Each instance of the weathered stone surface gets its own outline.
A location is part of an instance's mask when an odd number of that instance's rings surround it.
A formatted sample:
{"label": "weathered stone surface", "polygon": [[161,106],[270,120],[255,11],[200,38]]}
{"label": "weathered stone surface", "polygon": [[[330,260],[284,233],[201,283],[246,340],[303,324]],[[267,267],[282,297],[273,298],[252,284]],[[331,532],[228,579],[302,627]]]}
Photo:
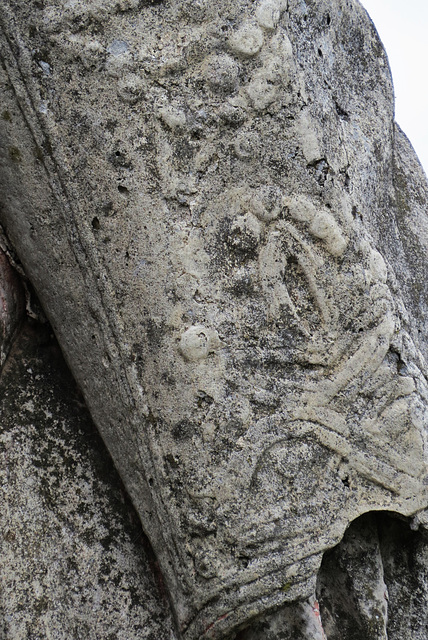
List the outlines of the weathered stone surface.
{"label": "weathered stone surface", "polygon": [[428,552],[426,530],[418,528],[417,523],[410,523],[382,513],[370,513],[363,516],[352,524],[338,547],[326,554],[322,564],[318,580],[317,589],[323,626],[328,640],[425,640],[428,632],[428,582],[427,578]]}
{"label": "weathered stone surface", "polygon": [[0,217],[40,297],[93,416],[109,448],[156,551],[172,597],[182,633],[187,638],[220,637],[267,610],[313,595],[322,552],[338,542],[349,522],[366,511],[386,509],[413,516],[428,506],[426,443],[427,412],[426,341],[428,220],[426,180],[406,139],[394,123],[392,85],[386,57],[373,26],[359,3],[340,0],[301,1],[141,2],[16,3],[10,0],[1,9],[4,61],[2,139],[3,210]]}
{"label": "weathered stone surface", "polygon": [[173,640],[175,636],[166,591],[159,579],[160,575],[137,516],[125,495],[119,477],[66,368],[57,345],[45,328],[35,325],[27,327],[16,341],[0,378],[0,479],[1,495],[0,526],[0,636],[2,640],[55,639]]}
{"label": "weathered stone surface", "polygon": [[21,285],[17,276],[10,264],[5,253],[0,248],[0,371],[7,357],[8,353],[20,327],[24,316],[24,297]]}
{"label": "weathered stone surface", "polygon": [[[357,638],[367,638],[367,640],[387,640],[388,596],[388,590],[384,574],[377,521],[375,515],[367,514],[349,528],[340,544],[334,551],[327,554],[323,561],[318,582],[323,626],[329,639],[333,640]],[[393,611],[395,603],[391,603]]]}

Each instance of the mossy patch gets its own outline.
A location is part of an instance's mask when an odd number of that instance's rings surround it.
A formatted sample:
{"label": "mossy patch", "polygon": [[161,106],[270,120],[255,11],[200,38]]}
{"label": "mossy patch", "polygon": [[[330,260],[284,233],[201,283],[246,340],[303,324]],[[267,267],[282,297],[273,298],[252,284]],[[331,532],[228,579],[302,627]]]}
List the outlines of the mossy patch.
{"label": "mossy patch", "polygon": [[13,162],[18,163],[22,161],[22,158],[20,150],[16,147],[12,146],[8,148],[9,157],[12,161]]}

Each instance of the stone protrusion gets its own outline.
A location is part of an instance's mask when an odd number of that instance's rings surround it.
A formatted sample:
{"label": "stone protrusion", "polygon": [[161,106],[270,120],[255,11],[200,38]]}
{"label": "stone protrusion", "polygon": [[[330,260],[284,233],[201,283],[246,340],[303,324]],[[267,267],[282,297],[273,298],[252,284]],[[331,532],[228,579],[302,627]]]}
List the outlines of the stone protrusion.
{"label": "stone protrusion", "polygon": [[428,407],[426,318],[428,314],[428,184],[409,145],[394,123],[393,89],[386,57],[369,17],[358,1],[190,0],[180,1],[92,0],[65,3],[3,0],[0,4],[1,41],[0,218],[43,305],[95,421],[106,442],[153,544],[185,640],[220,640],[268,612],[311,599],[322,553],[338,543],[350,522],[369,510],[389,510],[411,517],[428,507]]}

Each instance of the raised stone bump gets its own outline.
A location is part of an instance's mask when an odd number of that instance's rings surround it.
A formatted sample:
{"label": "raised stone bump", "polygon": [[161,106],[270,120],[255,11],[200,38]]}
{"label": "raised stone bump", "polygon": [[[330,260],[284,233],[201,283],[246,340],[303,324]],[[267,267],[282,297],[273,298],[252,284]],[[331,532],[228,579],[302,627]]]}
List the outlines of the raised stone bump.
{"label": "raised stone bump", "polygon": [[290,215],[293,219],[300,222],[311,223],[315,217],[318,211],[318,207],[308,197],[301,195],[295,195],[293,196],[284,196],[284,204],[287,208]]}
{"label": "raised stone bump", "polygon": [[264,74],[259,74],[252,79],[250,83],[246,86],[245,91],[254,109],[258,111],[264,110],[276,100],[278,89],[275,85],[270,84]]}
{"label": "raised stone bump", "polygon": [[280,2],[277,0],[261,0],[256,8],[255,15],[259,25],[267,30],[273,30],[277,27],[280,17]]}
{"label": "raised stone bump", "polygon": [[209,354],[215,351],[219,346],[218,336],[215,330],[208,329],[202,325],[195,325],[186,330],[182,335],[180,339],[179,349],[185,359],[191,362],[196,362],[207,358]]}
{"label": "raised stone bump", "polygon": [[279,187],[267,185],[265,185],[255,190],[253,194],[250,197],[249,205],[252,211],[260,221],[268,223],[278,218],[284,205],[281,191]]}
{"label": "raised stone bump", "polygon": [[346,248],[347,244],[347,240],[343,235],[337,223],[331,214],[325,211],[321,211],[316,214],[310,223],[309,230],[312,235],[324,241],[329,252],[338,257],[342,255]]}
{"label": "raised stone bump", "polygon": [[244,23],[229,38],[229,45],[232,51],[238,55],[245,57],[252,57],[258,54],[263,45],[264,37],[262,30],[258,27],[250,23]]}
{"label": "raised stone bump", "polygon": [[204,76],[209,86],[215,91],[225,93],[232,93],[237,89],[238,85],[239,66],[235,60],[230,56],[226,54],[220,54],[222,55],[211,56],[204,64]]}
{"label": "raised stone bump", "polygon": [[380,253],[374,249],[371,249],[369,256],[369,268],[371,276],[374,280],[383,283],[387,283],[388,270],[385,261]]}
{"label": "raised stone bump", "polygon": [[259,152],[260,146],[260,137],[257,132],[249,131],[241,131],[236,137],[234,144],[234,149],[236,154],[239,159],[244,160],[252,160],[257,157]]}
{"label": "raised stone bump", "polygon": [[179,128],[183,128],[186,124],[186,115],[184,111],[171,105],[166,105],[166,106],[159,108],[159,115],[162,120],[170,129],[174,130]]}
{"label": "raised stone bump", "polygon": [[134,74],[127,74],[118,80],[118,94],[124,101],[132,104],[144,98],[144,93],[146,88],[146,84],[141,76]]}

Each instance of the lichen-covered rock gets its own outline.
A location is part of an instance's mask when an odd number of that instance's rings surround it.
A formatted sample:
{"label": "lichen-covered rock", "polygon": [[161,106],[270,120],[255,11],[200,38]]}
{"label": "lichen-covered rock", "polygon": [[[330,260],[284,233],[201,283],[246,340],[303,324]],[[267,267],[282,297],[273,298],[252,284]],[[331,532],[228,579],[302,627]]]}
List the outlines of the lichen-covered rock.
{"label": "lichen-covered rock", "polygon": [[[366,514],[349,528],[339,546],[327,554],[323,561],[317,585],[320,601],[323,626],[329,640],[348,640],[362,638],[369,640],[387,640],[388,598],[388,587],[385,580],[377,520],[374,514]],[[391,602],[392,611],[396,602]]]}
{"label": "lichen-covered rock", "polygon": [[221,637],[257,616],[288,602],[312,597],[323,551],[339,542],[349,522],[367,511],[386,509],[414,516],[428,506],[426,338],[428,221],[426,180],[409,145],[393,120],[393,92],[387,59],[373,26],[359,2],[341,0],[133,2],[7,2],[0,8],[4,65],[1,87],[4,110],[1,122],[3,202],[1,219],[41,299],[93,417],[108,446],[155,549],[171,595],[181,631],[186,638]]}
{"label": "lichen-covered rock", "polygon": [[317,590],[323,626],[328,640],[424,640],[428,633],[428,584],[427,575],[428,559],[427,532],[415,523],[383,513],[369,513],[361,517],[350,526],[340,544],[324,556],[318,579]]}
{"label": "lichen-covered rock", "polygon": [[165,591],[154,559],[135,513],[124,493],[119,477],[66,368],[57,345],[45,328],[34,325],[26,328],[16,341],[1,376],[0,385],[0,479],[1,495],[0,526],[0,635],[3,640],[56,639],[172,640],[176,637]]}

